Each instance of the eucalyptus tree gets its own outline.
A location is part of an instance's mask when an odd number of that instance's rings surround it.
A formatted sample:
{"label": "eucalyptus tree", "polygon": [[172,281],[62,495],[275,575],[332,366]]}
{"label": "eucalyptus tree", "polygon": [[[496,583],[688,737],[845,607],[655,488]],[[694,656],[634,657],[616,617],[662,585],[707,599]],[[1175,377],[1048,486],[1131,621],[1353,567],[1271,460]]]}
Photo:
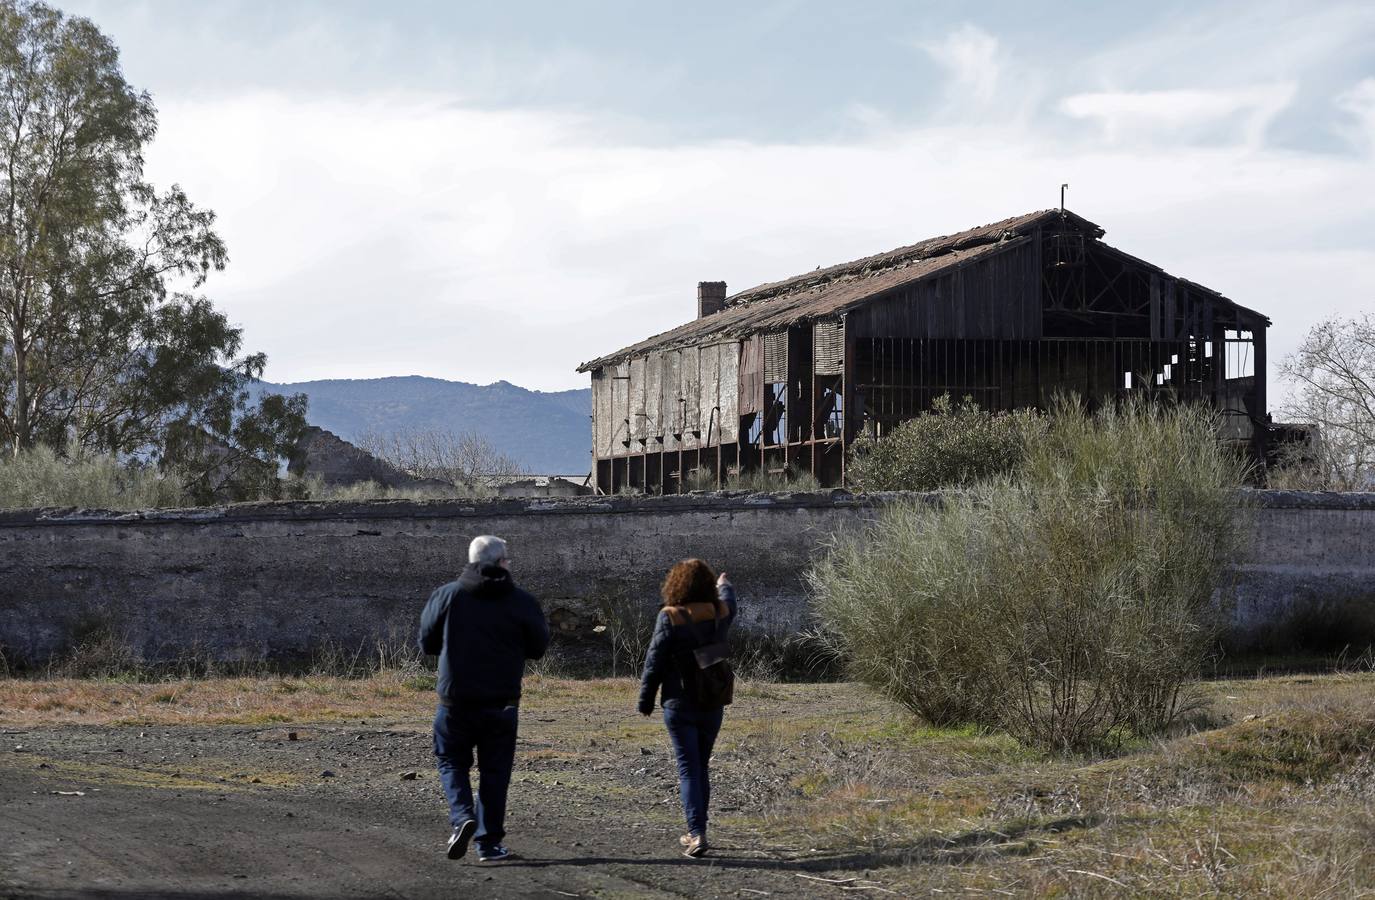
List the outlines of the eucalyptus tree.
{"label": "eucalyptus tree", "polygon": [[248,491],[242,473],[255,468],[251,481],[260,483],[304,426],[305,397],[251,399],[250,386],[263,372],[265,356],[243,352],[241,332],[197,290],[228,260],[212,211],[196,207],[177,185],[161,192],[144,178],[144,150],[158,130],[152,97],[125,82],[117,47],[89,19],[70,17],[43,3],[0,0],[0,441],[14,455],[41,443],[69,455],[92,451],[150,458],[190,475],[200,494]]}

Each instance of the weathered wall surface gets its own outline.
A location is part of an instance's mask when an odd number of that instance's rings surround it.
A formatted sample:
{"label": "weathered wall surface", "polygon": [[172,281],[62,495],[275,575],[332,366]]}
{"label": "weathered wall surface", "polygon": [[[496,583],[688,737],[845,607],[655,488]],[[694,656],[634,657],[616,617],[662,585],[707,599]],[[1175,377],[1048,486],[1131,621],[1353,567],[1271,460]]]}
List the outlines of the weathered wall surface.
{"label": "weathered wall surface", "polygon": [[1375,637],[1375,493],[1331,493],[1264,491],[1255,493],[1260,502],[1253,543],[1245,559],[1236,566],[1236,603],[1233,622],[1233,640],[1239,645],[1283,652],[1290,650],[1295,639],[1310,645],[1307,649],[1341,650],[1344,646],[1363,647]]}
{"label": "weathered wall surface", "polygon": [[[325,643],[354,647],[380,640],[408,640],[428,592],[456,575],[471,537],[488,532],[508,538],[518,580],[544,600],[551,617],[570,630],[591,629],[599,600],[621,596],[654,604],[662,572],[679,559],[697,555],[730,572],[740,588],[746,621],[768,627],[793,627],[806,611],[802,571],[824,541],[837,530],[859,528],[890,498],[831,495],[695,495],[646,499],[615,498],[466,502],[279,503],[120,515],[57,510],[0,513],[0,646],[12,657],[40,661],[99,628],[111,628],[150,657],[170,657],[191,649],[224,659],[292,656]],[[1364,609],[1375,606],[1375,495],[1332,495],[1267,492],[1260,495],[1256,545],[1239,566],[1235,631],[1240,637],[1268,634],[1303,610],[1334,606]]]}
{"label": "weathered wall surface", "polygon": [[730,572],[748,601],[742,619],[773,628],[798,620],[802,595],[801,573],[818,544],[835,530],[873,515],[874,501],[841,495],[749,496],[689,496],[648,499],[601,498],[545,500],[242,504],[230,507],[117,515],[52,510],[0,513],[0,644],[10,654],[33,662],[60,651],[76,636],[111,627],[150,657],[172,657],[188,647],[228,659],[295,655],[326,642],[352,647],[379,639],[408,640],[429,592],[457,576],[472,537],[491,532],[509,540],[517,580],[543,600],[551,617],[569,629],[590,629],[600,599],[627,596],[655,605],[659,581],[672,562],[697,555]]}

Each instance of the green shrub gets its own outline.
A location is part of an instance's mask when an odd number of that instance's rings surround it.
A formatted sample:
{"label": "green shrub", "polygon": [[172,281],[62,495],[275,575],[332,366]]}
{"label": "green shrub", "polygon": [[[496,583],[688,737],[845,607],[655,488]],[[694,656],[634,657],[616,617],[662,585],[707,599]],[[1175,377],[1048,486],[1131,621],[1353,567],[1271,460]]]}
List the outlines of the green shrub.
{"label": "green shrub", "polygon": [[1031,411],[992,413],[984,411],[968,396],[956,406],[947,394],[933,401],[933,410],[901,424],[880,439],[865,437],[855,443],[848,472],[850,482],[865,491],[902,490],[928,491],[964,486],[998,475],[1015,473],[1024,461],[1027,447],[1044,429],[1044,419]]}
{"label": "green shrub", "polygon": [[71,459],[61,457],[47,447],[39,446],[14,456],[7,454],[0,455],[0,508],[71,507],[120,510],[143,509],[183,505],[187,499],[181,481],[172,475],[159,472],[156,468],[122,461],[110,456],[94,455]]}
{"label": "green shrub", "polygon": [[1003,728],[1026,743],[1063,752],[1095,748],[1164,729],[1192,704],[1190,686],[1216,641],[1218,621],[1214,593],[1244,534],[1240,505],[1244,465],[1216,441],[1216,420],[1208,410],[1184,406],[1161,408],[1139,403],[1088,415],[1071,402],[1059,404],[1037,435],[1025,443],[1025,457],[1016,475],[997,476],[937,501],[889,508],[870,532],[836,541],[829,555],[809,572],[816,610],[833,637],[831,650],[847,660],[852,674],[937,725],[964,723]]}

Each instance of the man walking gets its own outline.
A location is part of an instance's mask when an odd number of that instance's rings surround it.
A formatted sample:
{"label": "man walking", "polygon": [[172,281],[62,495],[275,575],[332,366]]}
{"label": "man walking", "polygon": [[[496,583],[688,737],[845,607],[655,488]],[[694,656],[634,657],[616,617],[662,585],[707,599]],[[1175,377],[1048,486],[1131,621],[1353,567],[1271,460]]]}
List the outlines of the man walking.
{"label": "man walking", "polygon": [[[506,542],[495,536],[479,536],[469,546],[469,563],[458,579],[435,590],[422,613],[418,642],[423,652],[439,656],[437,686],[439,701],[434,724],[434,746],[441,781],[451,810],[452,832],[446,853],[451,860],[464,857],[470,840],[476,840],[480,862],[497,861],[512,855],[503,844],[506,801],[515,754],[519,702],[525,660],[543,657],[549,642],[549,628],[537,600],[512,582]],[[476,749],[479,784],[476,805],[469,777]]]}

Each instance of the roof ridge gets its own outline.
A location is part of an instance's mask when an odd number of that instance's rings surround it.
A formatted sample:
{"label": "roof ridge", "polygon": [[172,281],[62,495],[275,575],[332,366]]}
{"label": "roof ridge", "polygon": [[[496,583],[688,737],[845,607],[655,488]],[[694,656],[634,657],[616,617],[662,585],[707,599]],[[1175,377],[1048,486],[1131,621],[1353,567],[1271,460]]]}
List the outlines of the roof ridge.
{"label": "roof ridge", "polygon": [[917,261],[934,258],[957,250],[1006,240],[1008,232],[1033,223],[1048,215],[1061,213],[1058,209],[1044,209],[945,235],[941,235],[890,250],[796,275],[774,282],[767,282],[739,292],[726,299],[726,306],[770,299],[784,293],[806,288],[819,288],[850,277],[868,276],[903,267]]}
{"label": "roof ridge", "polygon": [[[1104,235],[1102,227],[1068,210],[1044,209],[946,235],[773,282],[762,284],[728,297],[722,309],[661,332],[622,349],[579,365],[578,371],[586,371],[635,355],[673,347],[683,343],[743,334],[748,331],[780,327],[810,318],[839,314],[870,297],[910,281],[921,280],[985,254],[1001,252],[1000,247],[1014,243],[1008,239],[1026,240],[1028,230],[1053,218],[1062,218],[1096,241]],[[909,267],[914,270],[909,278],[898,273]]]}

